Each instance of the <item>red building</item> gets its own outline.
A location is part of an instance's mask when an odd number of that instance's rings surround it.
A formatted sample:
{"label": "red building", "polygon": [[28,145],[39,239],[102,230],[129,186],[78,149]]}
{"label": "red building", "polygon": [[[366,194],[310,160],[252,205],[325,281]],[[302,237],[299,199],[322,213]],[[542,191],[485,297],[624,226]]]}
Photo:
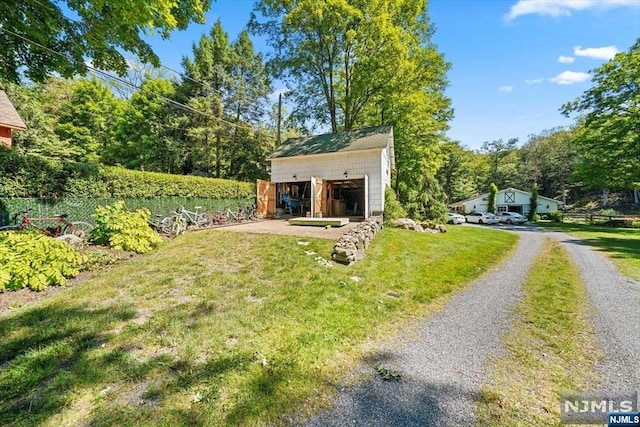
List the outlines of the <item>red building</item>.
{"label": "red building", "polygon": [[12,142],[12,130],[26,130],[26,125],[19,115],[4,91],[0,90],[0,148],[4,148],[8,149],[11,148]]}

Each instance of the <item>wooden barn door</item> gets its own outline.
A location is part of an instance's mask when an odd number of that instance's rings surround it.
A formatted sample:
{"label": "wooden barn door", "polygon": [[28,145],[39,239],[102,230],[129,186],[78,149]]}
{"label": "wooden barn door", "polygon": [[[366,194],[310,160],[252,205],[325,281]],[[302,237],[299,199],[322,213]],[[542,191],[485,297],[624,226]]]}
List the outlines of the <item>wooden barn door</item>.
{"label": "wooden barn door", "polygon": [[266,218],[275,216],[276,208],[276,188],[275,184],[269,181],[261,180],[257,180],[257,209],[259,214]]}
{"label": "wooden barn door", "polygon": [[312,177],[311,180],[312,204],[312,209],[311,213],[312,217],[316,217],[320,214],[326,217],[326,202],[325,198],[326,190],[325,186],[326,184],[323,179],[319,178]]}

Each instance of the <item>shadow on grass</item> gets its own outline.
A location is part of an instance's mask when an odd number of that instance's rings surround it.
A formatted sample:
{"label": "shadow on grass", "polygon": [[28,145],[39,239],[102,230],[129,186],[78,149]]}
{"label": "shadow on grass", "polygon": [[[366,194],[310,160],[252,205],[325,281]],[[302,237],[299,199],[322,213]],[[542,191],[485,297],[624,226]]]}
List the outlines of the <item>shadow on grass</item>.
{"label": "shadow on grass", "polygon": [[102,331],[111,324],[132,318],[135,313],[130,307],[122,305],[99,309],[44,305],[13,316],[0,318],[0,381],[0,425],[31,425],[45,421],[69,402],[69,394],[75,387],[104,381],[105,363],[117,364],[119,360],[116,356],[113,361],[88,360],[88,354],[103,344]]}
{"label": "shadow on grass", "polygon": [[[190,360],[182,360],[167,354],[154,355],[141,359],[131,355],[137,346],[115,345],[109,330],[133,319],[137,313],[127,304],[115,304],[104,308],[70,307],[59,304],[49,304],[33,308],[13,316],[0,317],[0,425],[29,426],[44,423],[73,405],[79,404],[78,399],[89,390],[99,390],[73,415],[85,417],[90,410],[89,425],[112,425],[150,422],[167,420],[172,424],[192,425],[206,423],[206,411],[194,411],[169,405],[165,408],[155,408],[162,399],[171,400],[172,395],[196,385],[202,389],[201,401],[205,403],[215,401],[225,373],[247,369],[251,364],[253,355],[232,353],[210,359],[200,363]],[[123,393],[109,395],[108,391],[116,384],[136,384],[140,390],[134,397]],[[265,387],[270,380],[264,378],[258,387]]]}

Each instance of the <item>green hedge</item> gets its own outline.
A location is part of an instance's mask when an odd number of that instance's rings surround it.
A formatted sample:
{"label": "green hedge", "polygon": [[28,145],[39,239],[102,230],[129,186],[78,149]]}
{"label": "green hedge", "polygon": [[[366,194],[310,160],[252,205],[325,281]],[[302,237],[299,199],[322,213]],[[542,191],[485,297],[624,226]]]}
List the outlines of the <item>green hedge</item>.
{"label": "green hedge", "polygon": [[107,192],[111,197],[120,198],[163,197],[167,196],[194,197],[217,199],[242,199],[256,196],[255,184],[222,179],[209,178],[195,176],[175,175],[151,172],[137,171],[114,167],[105,167],[102,171],[102,176],[105,183]]}
{"label": "green hedge", "polygon": [[20,155],[13,151],[0,150],[0,198],[114,198],[118,199],[129,198],[144,198],[174,196],[183,197],[195,197],[211,199],[244,199],[255,196],[255,183],[239,182],[230,180],[130,170],[118,167],[106,167],[95,164],[71,162],[32,155]]}

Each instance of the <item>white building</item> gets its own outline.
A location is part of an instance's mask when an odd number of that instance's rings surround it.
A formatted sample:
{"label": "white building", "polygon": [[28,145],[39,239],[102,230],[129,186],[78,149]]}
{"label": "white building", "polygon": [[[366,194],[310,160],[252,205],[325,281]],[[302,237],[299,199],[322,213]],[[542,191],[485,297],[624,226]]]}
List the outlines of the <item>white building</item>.
{"label": "white building", "polygon": [[[530,203],[531,193],[521,190],[513,188],[509,188],[498,191],[496,199],[496,212],[516,212],[524,215],[528,215],[530,208]],[[469,199],[450,204],[449,208],[454,211],[463,212],[476,212],[487,211],[488,207],[489,192]],[[561,201],[538,195],[536,212],[539,214],[545,214],[550,212],[557,211],[564,206]]]}
{"label": "white building", "polygon": [[393,131],[392,126],[380,126],[340,133],[290,139],[284,142],[268,159],[271,163],[271,181],[258,181],[258,209],[264,216],[273,216],[277,209],[287,210],[287,199],[294,214],[329,217],[355,216],[366,217],[383,212],[385,187],[390,185],[391,172],[395,166]]}

